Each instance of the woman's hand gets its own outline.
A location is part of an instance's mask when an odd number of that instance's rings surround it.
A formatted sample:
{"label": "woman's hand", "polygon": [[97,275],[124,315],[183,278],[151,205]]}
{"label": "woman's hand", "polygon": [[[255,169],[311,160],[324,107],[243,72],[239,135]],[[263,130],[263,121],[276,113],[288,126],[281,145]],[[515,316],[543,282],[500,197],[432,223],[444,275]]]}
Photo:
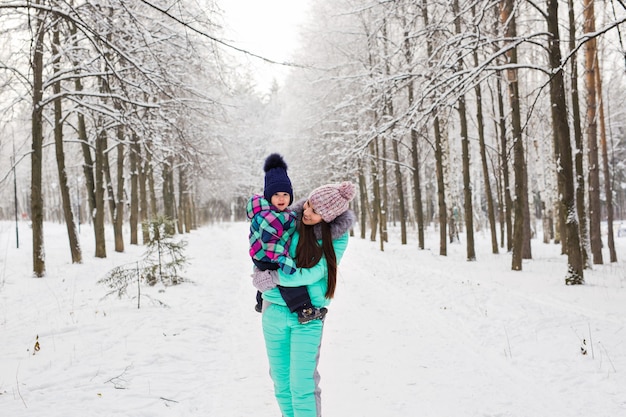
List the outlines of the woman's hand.
{"label": "woman's hand", "polygon": [[277,271],[269,270],[263,271],[256,269],[251,276],[253,279],[253,284],[259,291],[264,292],[276,287],[276,283],[278,280]]}

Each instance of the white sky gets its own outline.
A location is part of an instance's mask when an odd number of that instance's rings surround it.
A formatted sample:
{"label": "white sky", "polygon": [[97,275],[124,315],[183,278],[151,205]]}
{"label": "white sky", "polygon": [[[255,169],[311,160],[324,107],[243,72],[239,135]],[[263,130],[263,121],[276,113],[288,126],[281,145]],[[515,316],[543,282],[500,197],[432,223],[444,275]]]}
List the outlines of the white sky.
{"label": "white sky", "polygon": [[[226,22],[226,27],[231,30],[226,34],[233,45],[278,62],[289,61],[292,53],[298,45],[298,28],[305,18],[309,0],[223,0],[221,4]],[[279,66],[266,64],[259,60],[247,58],[257,68],[257,81],[261,90],[266,90],[271,84],[273,77],[280,82],[286,73],[285,68]]]}

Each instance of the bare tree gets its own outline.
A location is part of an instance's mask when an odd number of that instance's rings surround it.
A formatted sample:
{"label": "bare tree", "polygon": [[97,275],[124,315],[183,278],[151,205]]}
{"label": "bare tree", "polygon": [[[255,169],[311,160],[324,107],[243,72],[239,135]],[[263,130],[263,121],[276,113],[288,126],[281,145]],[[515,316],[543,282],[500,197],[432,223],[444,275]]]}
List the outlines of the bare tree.
{"label": "bare tree", "polygon": [[[588,183],[590,241],[593,264],[603,264],[601,232],[600,226],[601,216],[599,165],[597,137],[597,98],[595,68],[597,64],[596,39],[592,38],[585,43],[585,82],[587,93],[587,115],[588,165],[589,179]],[[595,32],[594,0],[583,0],[583,12],[584,20],[583,29],[586,34]]]}
{"label": "bare tree", "polygon": [[[482,103],[482,89],[478,82],[474,87],[476,98],[476,119],[478,134],[481,161],[485,191],[485,196],[487,203],[488,221],[489,221],[492,249],[493,254],[499,254],[497,238],[497,230],[495,218],[495,210],[490,180],[489,167],[486,150],[485,137],[485,130]],[[475,48],[472,53],[475,67],[479,65],[478,53]],[[472,5],[472,16],[475,17],[475,7]]]}
{"label": "bare tree", "polygon": [[571,57],[570,62],[571,106],[572,118],[574,133],[575,150],[574,155],[576,178],[576,194],[577,212],[579,224],[579,231],[581,243],[581,254],[583,261],[583,266],[587,266],[589,261],[587,248],[588,248],[587,218],[585,202],[585,179],[583,166],[584,146],[583,135],[581,125],[581,116],[578,85],[578,56],[575,52],[576,44],[576,29],[573,0],[568,0],[569,39],[568,43]]}
{"label": "bare tree", "polygon": [[[464,191],[464,209],[466,228],[466,252],[468,261],[476,261],[476,256],[474,242],[473,210],[472,191],[470,173],[469,136],[467,121],[467,114],[465,98],[465,94],[460,94],[458,100],[458,110],[460,121],[460,129],[462,149],[463,193]],[[453,0],[452,9],[455,16],[454,21],[455,31],[457,36],[461,36],[462,32],[461,17],[461,11],[459,5],[458,0]],[[462,72],[464,64],[462,51],[459,47],[457,66],[457,71]]]}
{"label": "bare tree", "polygon": [[[443,256],[447,256],[447,210],[445,198],[444,155],[443,143],[438,110],[434,108],[433,115],[433,130],[434,130],[436,170],[438,210],[440,238],[439,254]],[[422,8],[424,27],[428,28],[430,24],[429,20],[427,0],[422,0],[421,4]],[[427,56],[430,58],[433,54],[433,46],[429,37],[426,44]]]}
{"label": "bare tree", "polygon": [[602,156],[602,161],[604,180],[604,189],[606,201],[607,219],[607,237],[610,262],[617,262],[617,257],[615,248],[613,220],[614,220],[613,211],[613,203],[611,173],[609,167],[609,160],[607,148],[607,136],[605,124],[604,105],[602,86],[602,79],[600,69],[600,62],[596,56],[595,76],[599,103],[600,137],[600,148]]}
{"label": "bare tree", "polygon": [[[525,170],[524,151],[521,122],[518,72],[514,68],[517,63],[517,50],[514,46],[507,54],[508,62],[510,66],[506,71],[511,110],[513,143],[515,183],[514,222],[513,237],[512,260],[512,270],[522,270],[522,260],[524,240],[523,232],[525,219],[524,216],[524,204],[526,203],[524,181]],[[505,36],[509,39],[515,39],[517,36],[516,23],[514,12],[514,5],[512,0],[503,0],[501,3],[501,19],[504,26],[505,24]]]}
{"label": "bare tree", "polygon": [[503,96],[502,92],[503,88],[501,84],[502,72],[496,71],[496,88],[498,115],[498,123],[499,141],[500,147],[499,151],[500,161],[499,165],[501,173],[502,182],[501,193],[501,221],[504,227],[502,227],[501,241],[503,246],[505,241],[504,230],[506,230],[506,246],[507,252],[512,251],[513,245],[513,226],[512,222],[513,202],[511,195],[509,173],[509,146],[507,136],[507,130]]}
{"label": "bare tree", "polygon": [[130,235],[130,245],[138,245],[138,231],[140,207],[140,187],[139,183],[141,178],[139,171],[141,158],[140,151],[139,139],[137,134],[134,131],[131,135],[131,143],[129,152],[130,176],[130,213],[129,217]]}
{"label": "bare tree", "polygon": [[123,252],[124,250],[123,228],[124,220],[124,195],[125,191],[124,170],[124,126],[118,125],[116,129],[117,137],[116,180],[117,189],[115,196],[115,208],[113,220],[114,224],[115,250],[117,252]]}
{"label": "bare tree", "polygon": [[53,86],[54,102],[54,130],[55,146],[59,183],[59,189],[61,196],[65,223],[67,229],[72,262],[77,263],[82,263],[82,253],[75,224],[68,184],[68,179],[66,170],[65,155],[63,144],[64,137],[63,132],[63,109],[62,105],[61,70],[60,41],[59,21],[57,19],[52,30],[52,47],[54,75],[55,79]]}
{"label": "bare tree", "polygon": [[[33,21],[31,25],[34,30],[32,48],[32,56],[31,65],[33,77],[32,124],[31,183],[31,210],[33,253],[33,271],[36,277],[43,277],[45,273],[45,257],[43,227],[43,204],[42,181],[42,156],[43,134],[43,76],[44,66],[43,62],[44,50],[44,39],[48,14],[44,9],[40,7],[32,17]],[[42,0],[37,0],[35,4],[40,5]]]}
{"label": "bare tree", "polygon": [[565,281],[567,285],[584,284],[583,265],[580,246],[579,232],[577,219],[573,168],[569,126],[568,123],[563,70],[561,64],[560,39],[558,23],[558,0],[547,0],[546,4],[547,14],[547,25],[550,38],[548,43],[549,59],[552,70],[552,76],[550,82],[550,93],[553,125],[555,139],[558,143],[559,155],[557,172],[563,185],[563,192],[560,197],[560,208],[566,215],[566,244],[568,259],[568,266]]}
{"label": "bare tree", "polygon": [[[93,212],[93,218],[95,242],[95,257],[102,258],[106,258],[105,223],[105,190],[104,169],[105,147],[106,149],[105,133],[101,128],[97,135],[95,149],[94,168],[95,174],[94,178],[95,200],[95,209]],[[99,122],[95,126],[101,126],[101,117]]]}

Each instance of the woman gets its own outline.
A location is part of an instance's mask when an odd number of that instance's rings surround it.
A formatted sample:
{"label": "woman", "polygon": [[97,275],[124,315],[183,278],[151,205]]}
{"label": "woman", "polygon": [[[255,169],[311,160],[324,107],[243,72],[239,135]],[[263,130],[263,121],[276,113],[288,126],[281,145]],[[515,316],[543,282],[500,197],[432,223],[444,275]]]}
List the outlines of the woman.
{"label": "woman", "polygon": [[356,193],[354,183],[344,182],[340,184],[328,184],[313,190],[305,201],[297,202],[292,208],[297,214],[298,229],[291,239],[290,254],[296,261],[297,269],[296,273],[289,275],[279,271],[255,271],[252,284],[263,293],[263,330],[275,393],[283,417],[321,417],[320,390],[318,386],[319,376],[317,369],[323,326],[323,320],[315,320],[304,326],[299,323],[296,314],[289,311],[276,286],[297,286],[306,285],[313,305],[320,309],[327,306],[334,295],[337,276],[337,267],[347,247],[349,236],[348,232],[356,220],[355,214],[347,208]]}

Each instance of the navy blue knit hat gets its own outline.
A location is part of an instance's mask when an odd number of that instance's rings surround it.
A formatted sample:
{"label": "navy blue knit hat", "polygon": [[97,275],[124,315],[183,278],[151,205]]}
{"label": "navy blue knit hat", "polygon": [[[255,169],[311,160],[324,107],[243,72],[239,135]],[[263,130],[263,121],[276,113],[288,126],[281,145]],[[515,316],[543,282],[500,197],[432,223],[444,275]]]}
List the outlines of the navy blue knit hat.
{"label": "navy blue knit hat", "polygon": [[265,176],[264,196],[266,200],[271,201],[271,197],[276,193],[281,192],[285,192],[289,194],[290,198],[289,206],[293,201],[293,192],[291,182],[287,174],[287,165],[280,154],[274,153],[266,158],[264,166]]}

